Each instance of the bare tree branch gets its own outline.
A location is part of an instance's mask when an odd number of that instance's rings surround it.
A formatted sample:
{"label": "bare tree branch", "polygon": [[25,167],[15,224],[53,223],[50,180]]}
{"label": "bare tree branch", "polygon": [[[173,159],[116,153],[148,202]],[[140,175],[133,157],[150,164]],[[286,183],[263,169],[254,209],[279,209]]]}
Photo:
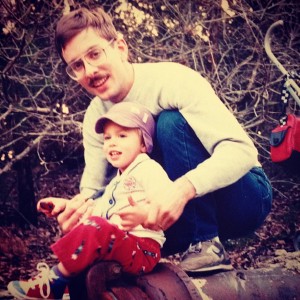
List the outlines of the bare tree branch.
{"label": "bare tree branch", "polygon": [[[130,47],[131,61],[142,62],[175,61],[191,67],[209,80],[223,102],[242,124],[259,148],[262,159],[268,163],[269,144],[268,139],[270,131],[276,124],[280,112],[279,101],[283,76],[269,60],[263,48],[263,39],[267,29],[275,20],[282,19],[286,25],[276,31],[273,43],[273,51],[287,70],[295,70],[299,69],[300,36],[299,23],[300,5],[292,0],[267,1],[254,1],[250,0],[228,1],[229,8],[221,7],[221,1],[199,0],[177,1],[165,0],[145,1],[129,0],[124,2],[106,0],[101,2],[104,9],[113,16],[116,27],[122,32]],[[67,77],[63,65],[54,48],[53,41],[56,21],[66,12],[83,5],[92,7],[98,5],[97,0],[47,1],[12,1],[0,0],[0,12],[3,17],[1,23],[3,28],[0,41],[0,70],[2,89],[0,93],[0,166],[2,174],[9,171],[14,163],[27,155],[31,155],[45,164],[62,160],[81,147],[81,129],[83,117],[91,97]],[[298,110],[297,106],[291,100],[289,109]]]}

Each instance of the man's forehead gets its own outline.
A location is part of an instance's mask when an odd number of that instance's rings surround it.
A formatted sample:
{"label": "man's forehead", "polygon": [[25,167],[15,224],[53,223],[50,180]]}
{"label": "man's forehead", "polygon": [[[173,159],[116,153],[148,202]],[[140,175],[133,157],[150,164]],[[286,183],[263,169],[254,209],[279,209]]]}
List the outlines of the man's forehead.
{"label": "man's forehead", "polygon": [[62,50],[62,53],[65,60],[68,64],[78,59],[79,58],[91,49],[97,46],[105,45],[106,39],[100,36],[99,32],[95,29],[91,27],[87,27],[89,28],[83,30],[76,35],[67,42],[65,46]]}

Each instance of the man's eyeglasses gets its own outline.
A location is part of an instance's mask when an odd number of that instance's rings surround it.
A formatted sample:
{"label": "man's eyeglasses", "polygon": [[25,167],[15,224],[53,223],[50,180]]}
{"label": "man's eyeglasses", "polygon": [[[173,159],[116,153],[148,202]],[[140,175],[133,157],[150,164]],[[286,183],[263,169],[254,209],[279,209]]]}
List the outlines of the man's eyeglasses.
{"label": "man's eyeglasses", "polygon": [[106,53],[106,49],[115,41],[115,39],[111,39],[105,48],[99,47],[94,48],[90,50],[77,60],[73,62],[66,67],[66,71],[69,76],[74,80],[80,80],[85,74],[85,62],[92,66],[96,67],[100,65],[102,63],[106,61],[107,57]]}

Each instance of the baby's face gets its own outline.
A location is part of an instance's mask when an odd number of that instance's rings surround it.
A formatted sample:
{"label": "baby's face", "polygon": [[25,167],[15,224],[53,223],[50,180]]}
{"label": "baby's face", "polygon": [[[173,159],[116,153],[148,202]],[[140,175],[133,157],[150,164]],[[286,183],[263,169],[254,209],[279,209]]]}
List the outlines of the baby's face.
{"label": "baby's face", "polygon": [[146,148],[142,141],[142,135],[140,130],[136,128],[129,128],[121,126],[109,120],[104,124],[104,134],[103,132],[104,140],[103,150],[107,159],[113,166],[117,168],[122,172],[134,161],[138,154],[146,152]]}

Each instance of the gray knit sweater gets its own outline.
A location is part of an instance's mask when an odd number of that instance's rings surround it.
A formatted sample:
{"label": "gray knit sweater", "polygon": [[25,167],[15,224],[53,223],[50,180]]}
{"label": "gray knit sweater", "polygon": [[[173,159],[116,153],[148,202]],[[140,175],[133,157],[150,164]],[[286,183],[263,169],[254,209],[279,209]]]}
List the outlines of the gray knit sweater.
{"label": "gray knit sweater", "polygon": [[[151,63],[133,64],[135,76],[133,86],[124,100],[143,104],[155,115],[166,109],[177,109],[185,118],[209,153],[212,156],[185,175],[194,186],[198,196],[203,195],[234,183],[245,174],[254,166],[259,166],[257,150],[249,137],[233,115],[226,107],[217,96],[209,83],[197,72],[180,64],[169,62],[161,62],[157,63]],[[81,192],[89,196],[96,190],[108,183],[105,177],[107,164],[102,151],[103,142],[101,135],[95,133],[95,124],[99,117],[114,104],[95,97],[91,102],[86,112],[83,125],[83,139],[85,151],[85,160],[86,164],[81,183]]]}

